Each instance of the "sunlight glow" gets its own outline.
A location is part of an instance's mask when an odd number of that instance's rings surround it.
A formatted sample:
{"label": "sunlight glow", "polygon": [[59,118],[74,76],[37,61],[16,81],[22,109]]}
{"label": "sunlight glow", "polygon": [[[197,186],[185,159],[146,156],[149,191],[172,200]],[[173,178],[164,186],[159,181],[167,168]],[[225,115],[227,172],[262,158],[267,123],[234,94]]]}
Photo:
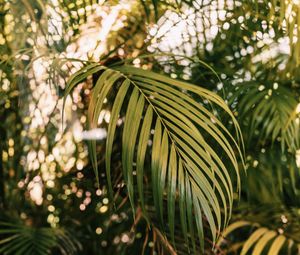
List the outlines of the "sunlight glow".
{"label": "sunlight glow", "polygon": [[300,148],[298,151],[297,149],[296,156],[296,163],[298,168],[300,168]]}
{"label": "sunlight glow", "polygon": [[81,134],[82,139],[85,140],[101,140],[105,138],[106,138],[107,134],[106,129],[102,128],[98,128],[96,129],[89,130],[87,131],[83,131]]}
{"label": "sunlight glow", "polygon": [[27,189],[28,188],[31,199],[38,205],[41,205],[43,202],[43,187],[42,180],[40,176],[35,176],[31,182],[30,181],[28,185]]}
{"label": "sunlight glow", "polygon": [[295,111],[296,111],[296,114],[299,114],[300,112],[300,103],[298,103],[298,104]]}

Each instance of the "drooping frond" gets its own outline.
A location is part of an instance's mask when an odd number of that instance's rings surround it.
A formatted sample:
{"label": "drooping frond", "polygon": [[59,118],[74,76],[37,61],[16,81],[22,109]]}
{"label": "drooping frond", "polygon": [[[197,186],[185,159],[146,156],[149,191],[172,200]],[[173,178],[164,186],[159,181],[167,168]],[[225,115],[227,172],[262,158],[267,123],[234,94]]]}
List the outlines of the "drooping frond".
{"label": "drooping frond", "polygon": [[249,153],[246,161],[247,177],[241,189],[247,194],[247,201],[256,204],[258,203],[265,204],[271,203],[283,203],[287,200],[290,203],[297,204],[300,198],[300,172],[297,166],[295,156],[291,153],[281,152],[280,145],[274,146],[271,148],[266,147],[262,149],[261,153]]}
{"label": "drooping frond", "polygon": [[58,254],[68,254],[72,255],[77,253],[81,246],[69,233],[63,230],[44,227],[45,228],[36,228],[24,225],[21,223],[4,222],[0,222],[0,233],[1,237],[0,246],[0,253],[10,255],[10,254],[19,255],[30,255],[34,254],[47,255],[51,254],[54,248],[59,250],[61,252]]}
{"label": "drooping frond", "polygon": [[[110,68],[93,63],[80,70],[69,79],[65,94],[65,98],[76,85],[91,75],[97,73],[99,77],[92,91],[88,111],[89,126],[93,129],[97,127],[99,115],[104,106],[104,102],[107,97],[115,94],[112,105],[107,133],[105,158],[109,190],[112,194],[111,173],[111,162],[114,139],[123,112],[126,112],[122,127],[122,159],[123,177],[127,186],[129,198],[133,208],[136,202],[134,190],[136,184],[139,199],[144,212],[144,185],[143,181],[147,166],[146,157],[150,155],[150,170],[154,204],[162,224],[164,224],[163,200],[167,199],[167,222],[171,237],[174,241],[174,225],[175,217],[180,217],[181,224],[184,237],[187,241],[190,235],[193,245],[196,231],[203,248],[204,236],[203,229],[202,212],[209,223],[214,241],[219,231],[226,225],[231,214],[234,190],[229,168],[234,169],[237,179],[237,186],[240,187],[239,172],[236,152],[240,153],[239,147],[233,136],[227,130],[219,119],[205,107],[204,100],[222,109],[224,113],[230,116],[237,132],[237,139],[241,142],[240,131],[237,123],[225,102],[215,94],[205,89],[155,73],[130,66],[115,66]],[[97,173],[96,140],[90,143],[92,161]],[[175,215],[175,207],[178,201],[180,209],[180,215]],[[225,165],[225,160],[230,163]]]}
{"label": "drooping frond", "polygon": [[[253,214],[252,218],[256,217],[256,220],[238,220],[229,225],[225,230],[216,245],[218,247],[226,246],[226,243],[231,243],[227,248],[233,252],[237,252],[242,255],[250,254],[255,255],[266,254],[270,255],[285,254],[296,254],[300,251],[299,228],[299,217],[296,211],[294,213],[285,211],[278,214],[271,210],[272,217],[269,217],[273,222],[266,221],[266,215],[257,214],[255,217]],[[248,238],[235,245],[230,242],[231,236],[238,235],[239,231],[247,234]],[[266,222],[260,222],[260,220],[264,221]]]}
{"label": "drooping frond", "polygon": [[300,145],[300,140],[299,133],[300,135],[299,116],[299,105],[294,95],[286,88],[275,83],[273,86],[267,86],[251,82],[248,84],[242,84],[236,95],[240,92],[242,95],[237,106],[241,120],[246,120],[248,128],[248,134],[250,139],[255,133],[259,135],[260,141],[281,141],[283,147],[287,144],[293,152],[298,149]]}

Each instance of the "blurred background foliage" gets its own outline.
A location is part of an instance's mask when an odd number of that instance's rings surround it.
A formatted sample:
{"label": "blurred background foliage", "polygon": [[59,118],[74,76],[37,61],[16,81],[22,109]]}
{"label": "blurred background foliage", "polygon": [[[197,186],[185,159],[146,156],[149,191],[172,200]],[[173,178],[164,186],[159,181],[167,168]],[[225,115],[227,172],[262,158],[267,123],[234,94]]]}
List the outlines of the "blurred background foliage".
{"label": "blurred background foliage", "polygon": [[[300,129],[300,12],[300,2],[296,0],[257,1],[211,0],[180,1],[136,0],[121,1],[107,0],[0,0],[0,9],[0,167],[0,254],[187,254],[187,249],[181,233],[177,231],[175,248],[164,238],[164,234],[156,227],[150,228],[138,209],[134,218],[122,181],[115,188],[115,209],[108,197],[105,175],[100,171],[99,188],[88,155],[86,141],[91,135],[86,129],[87,102],[93,85],[91,80],[78,85],[66,102],[65,117],[62,121],[62,97],[67,79],[87,61],[101,62],[116,55],[138,67],[168,74],[173,78],[186,80],[217,93],[227,102],[240,124],[245,143],[246,175],[242,172],[242,187],[240,200],[236,199],[231,224],[214,247],[209,237],[205,242],[205,254],[296,254],[300,252]],[[109,121],[110,113],[104,110],[100,115],[103,136],[98,137],[98,165],[103,164],[105,130]],[[113,168],[117,174],[121,163],[115,160]],[[225,120],[226,127],[233,130],[232,123]],[[115,173],[114,179],[116,184],[121,177]]]}

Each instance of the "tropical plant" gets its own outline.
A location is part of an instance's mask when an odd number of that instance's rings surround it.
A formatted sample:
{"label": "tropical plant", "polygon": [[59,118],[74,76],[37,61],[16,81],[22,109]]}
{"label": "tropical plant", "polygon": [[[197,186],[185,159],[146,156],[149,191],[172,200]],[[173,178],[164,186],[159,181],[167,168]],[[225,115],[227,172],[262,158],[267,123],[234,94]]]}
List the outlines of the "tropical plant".
{"label": "tropical plant", "polygon": [[[247,215],[247,213],[241,213],[243,220],[237,220],[233,223],[224,231],[223,236],[218,242],[217,245],[222,245],[222,243],[228,247],[228,252],[236,251],[241,249],[240,254],[248,254],[251,249],[253,254],[294,254],[299,253],[299,240],[298,236],[299,228],[299,214],[295,208],[279,208],[273,207],[271,208],[260,208],[252,209],[251,214]],[[229,245],[230,240],[229,236],[236,231],[244,231],[249,237],[245,240],[240,240],[234,245]],[[266,221],[266,215],[268,215],[270,210],[272,211],[272,217]],[[256,211],[255,220],[253,216],[253,211]]]}
{"label": "tropical plant", "polygon": [[299,254],[299,222],[300,140],[299,135],[300,103],[299,82],[300,36],[299,1],[264,1],[139,0],[133,1],[60,0],[56,1],[5,0],[0,3],[0,51],[1,55],[0,92],[0,254],[268,254]]}
{"label": "tropical plant", "polygon": [[[123,177],[125,181],[130,202],[134,211],[136,206],[134,196],[135,183],[141,206],[146,215],[144,196],[144,178],[151,178],[154,205],[162,225],[164,225],[163,200],[167,197],[168,211],[168,227],[174,244],[175,203],[179,202],[181,225],[184,237],[187,242],[189,233],[194,248],[194,226],[195,224],[202,249],[204,250],[204,238],[202,218],[202,211],[211,227],[213,241],[215,241],[217,234],[228,222],[232,209],[233,195],[234,189],[228,170],[210,143],[215,139],[216,145],[223,151],[236,173],[238,182],[238,189],[240,189],[239,170],[234,148],[239,151],[237,143],[219,119],[205,108],[204,104],[194,100],[192,96],[201,98],[209,103],[219,107],[231,117],[240,139],[240,131],[237,123],[229,109],[222,99],[209,91],[187,83],[174,80],[162,75],[129,66],[114,66],[109,68],[96,64],[90,64],[81,69],[70,78],[66,88],[65,96],[70,93],[74,86],[92,74],[98,74],[99,78],[95,82],[91,95],[88,112],[89,125],[90,129],[97,129],[100,111],[104,109],[104,100],[109,97],[112,102],[111,112],[106,141],[105,158],[109,193],[112,198],[111,169],[111,160],[113,143],[117,125],[122,129],[122,160]],[[96,142],[91,140],[90,145],[91,160],[95,169],[96,177],[98,173],[96,150]],[[149,148],[151,157],[150,176],[146,177],[145,162],[146,154],[149,141],[153,145]],[[126,113],[124,123],[120,126],[121,113],[122,105]],[[111,99],[110,91],[117,90],[115,97]],[[223,220],[221,211],[225,212]],[[133,171],[137,177],[135,181]]]}
{"label": "tropical plant", "polygon": [[63,230],[59,229],[55,229],[47,227],[41,228],[36,228],[22,225],[22,223],[4,222],[0,222],[1,246],[0,252],[3,254],[23,254],[27,255],[32,254],[48,254],[56,251],[62,254],[73,254],[82,248],[79,242],[74,242],[74,238],[70,234]]}

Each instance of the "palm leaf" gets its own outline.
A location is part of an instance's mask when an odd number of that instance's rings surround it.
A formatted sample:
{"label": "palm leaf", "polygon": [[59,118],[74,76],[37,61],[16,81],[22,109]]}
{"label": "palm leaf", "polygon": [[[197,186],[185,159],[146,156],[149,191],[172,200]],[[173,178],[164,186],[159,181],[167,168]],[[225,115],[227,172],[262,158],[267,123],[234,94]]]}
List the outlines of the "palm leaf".
{"label": "palm leaf", "polygon": [[[284,249],[285,251],[290,250],[297,249],[297,243],[283,234],[281,234],[277,231],[269,229],[265,227],[258,226],[255,231],[251,233],[247,240],[243,244],[242,249],[240,253],[242,255],[250,254],[257,255],[263,254],[276,255],[280,253],[280,251]],[[258,224],[253,224],[252,222],[238,221],[228,226],[228,230],[224,233],[223,237],[224,239],[235,230],[239,228],[256,226]],[[289,243],[293,244],[290,246],[287,244]],[[238,227],[234,227],[238,225]]]}
{"label": "palm leaf", "polygon": [[28,255],[35,254],[46,255],[51,254],[53,248],[57,248],[60,252],[60,254],[76,254],[79,249],[81,249],[81,246],[68,232],[61,229],[56,229],[44,227],[45,228],[35,228],[30,226],[22,225],[24,223],[0,222],[0,233],[1,237],[0,242],[0,253],[3,254]]}
{"label": "palm leaf", "polygon": [[[145,215],[146,214],[144,198],[143,177],[146,165],[147,150],[151,153],[150,165],[153,200],[160,222],[164,225],[163,199],[167,199],[168,230],[174,240],[175,207],[178,199],[181,207],[180,214],[182,230],[186,240],[190,237],[194,245],[195,233],[197,233],[202,244],[204,237],[202,226],[202,211],[210,226],[212,238],[216,240],[217,234],[227,223],[231,214],[233,198],[233,181],[231,180],[229,168],[225,167],[224,159],[220,155],[220,151],[228,160],[228,166],[233,168],[237,177],[237,187],[240,188],[239,172],[236,151],[241,154],[238,144],[217,117],[205,108],[204,104],[195,100],[192,96],[196,96],[213,104],[231,117],[237,132],[237,140],[241,141],[240,131],[237,123],[225,102],[215,94],[205,89],[155,73],[130,66],[115,66],[110,68],[96,64],[90,64],[77,72],[70,79],[66,88],[65,98],[76,85],[98,71],[100,75],[93,89],[88,111],[89,126],[96,129],[99,115],[104,106],[104,101],[114,91],[118,90],[112,103],[111,118],[109,123],[106,144],[106,169],[109,191],[112,195],[111,170],[111,156],[117,124],[122,114],[121,108],[126,112],[122,132],[122,159],[123,175],[127,188],[130,201],[134,211],[136,200],[134,189],[137,184],[138,196]],[[91,144],[91,157],[97,174],[96,143],[94,140]],[[153,142],[151,147],[147,145],[149,140]],[[136,169],[136,181],[133,173]]]}
{"label": "palm leaf", "polygon": [[241,93],[242,95],[238,104],[238,109],[241,121],[246,121],[249,128],[248,133],[250,139],[257,131],[259,134],[259,140],[264,142],[268,140],[273,142],[281,140],[282,148],[284,148],[287,144],[292,151],[295,151],[300,145],[299,133],[300,133],[299,125],[297,122],[298,115],[297,110],[297,101],[292,93],[282,85],[276,88],[260,85],[257,83],[251,83],[243,85],[238,89],[237,94]]}
{"label": "palm leaf", "polygon": [[298,205],[300,190],[299,186],[300,182],[300,173],[295,161],[295,157],[292,153],[281,152],[280,145],[274,146],[268,149],[265,153],[259,153],[258,157],[256,152],[250,153],[250,151],[246,162],[247,168],[247,176],[244,181],[245,185],[242,186],[243,190],[247,196],[247,201],[254,203],[271,203],[285,203],[285,201]]}
{"label": "palm leaf", "polygon": [[[226,244],[226,240],[231,240],[234,242],[240,242],[242,246],[235,246],[233,242],[228,248],[237,253],[243,255],[251,254],[255,255],[266,254],[270,255],[285,254],[296,254],[300,251],[299,248],[300,241],[299,236],[299,219],[298,208],[288,208],[290,209],[278,208],[275,205],[266,207],[252,209],[246,213],[241,212],[239,217],[243,220],[236,220],[226,228],[216,245],[216,246],[225,248]],[[237,247],[238,250],[233,250],[233,247]],[[241,237],[244,238],[241,242]]]}

